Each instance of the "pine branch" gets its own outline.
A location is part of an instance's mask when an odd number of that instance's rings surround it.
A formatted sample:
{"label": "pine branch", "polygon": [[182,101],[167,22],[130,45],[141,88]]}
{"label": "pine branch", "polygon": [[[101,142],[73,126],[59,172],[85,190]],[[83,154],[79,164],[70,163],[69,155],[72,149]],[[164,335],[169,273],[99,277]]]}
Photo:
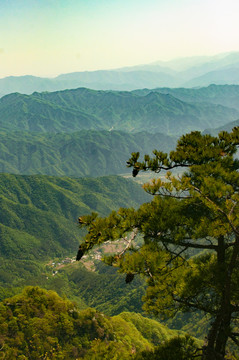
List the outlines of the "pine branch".
{"label": "pine branch", "polygon": [[127,241],[127,244],[125,248],[118,254],[119,258],[122,257],[123,254],[129,249],[132,244],[133,241],[137,235],[138,230],[137,228],[133,230],[131,234],[131,236],[128,240],[127,235],[124,239],[123,237],[123,240]]}

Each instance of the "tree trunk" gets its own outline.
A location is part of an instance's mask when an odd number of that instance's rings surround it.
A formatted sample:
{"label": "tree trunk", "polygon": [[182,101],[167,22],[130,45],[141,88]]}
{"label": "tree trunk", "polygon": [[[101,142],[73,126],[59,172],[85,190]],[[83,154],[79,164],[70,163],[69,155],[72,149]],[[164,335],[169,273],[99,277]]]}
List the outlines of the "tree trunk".
{"label": "tree trunk", "polygon": [[223,357],[224,358],[226,351],[226,346],[228,339],[230,331],[231,316],[231,312],[230,309],[223,314],[219,330],[217,336],[215,349],[217,353],[221,354]]}
{"label": "tree trunk", "polygon": [[[230,330],[231,316],[232,312],[230,307],[230,303],[228,304],[223,304],[209,332],[208,337],[208,342],[204,349],[204,352],[202,358],[204,360],[220,360],[224,359],[226,351],[226,346],[228,339]],[[227,305],[227,308],[224,306]],[[228,301],[229,302],[230,298]]]}
{"label": "tree trunk", "polygon": [[220,360],[224,359],[224,356],[217,352],[215,348],[215,345],[219,335],[221,326],[221,313],[219,313],[213,323],[209,332],[207,339],[207,344],[204,348],[203,353],[202,360]]}
{"label": "tree trunk", "polygon": [[221,304],[220,309],[218,309],[217,315],[215,320],[213,323],[208,335],[208,342],[204,350],[204,353],[202,359],[205,360],[220,360],[225,358],[226,349],[226,345],[229,337],[231,320],[232,313],[231,302],[231,282],[232,274],[236,266],[239,247],[239,243],[237,238],[237,243],[234,247],[230,260],[228,264],[226,264],[225,255],[225,245],[223,237],[218,239],[218,247],[217,251],[218,259],[219,279],[222,283],[222,287]]}

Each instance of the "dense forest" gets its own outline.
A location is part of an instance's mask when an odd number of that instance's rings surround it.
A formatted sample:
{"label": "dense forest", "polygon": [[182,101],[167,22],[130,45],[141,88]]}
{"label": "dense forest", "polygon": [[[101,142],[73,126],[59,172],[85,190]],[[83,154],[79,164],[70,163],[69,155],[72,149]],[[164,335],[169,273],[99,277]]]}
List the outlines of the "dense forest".
{"label": "dense forest", "polygon": [[[138,314],[125,312],[113,317],[109,317],[100,312],[90,308],[80,311],[75,304],[58,296],[55,292],[42,290],[38,287],[27,287],[22,293],[0,303],[1,312],[0,317],[2,326],[0,330],[0,343],[5,359],[47,359],[51,360],[58,359],[128,359],[141,358],[141,351],[153,351],[155,344],[169,342],[171,338],[181,342],[186,342],[189,354],[199,342],[192,338],[185,336],[182,332],[174,331],[168,329],[156,321],[145,318]],[[162,353],[169,353],[162,344]],[[180,357],[180,348],[177,353]]]}

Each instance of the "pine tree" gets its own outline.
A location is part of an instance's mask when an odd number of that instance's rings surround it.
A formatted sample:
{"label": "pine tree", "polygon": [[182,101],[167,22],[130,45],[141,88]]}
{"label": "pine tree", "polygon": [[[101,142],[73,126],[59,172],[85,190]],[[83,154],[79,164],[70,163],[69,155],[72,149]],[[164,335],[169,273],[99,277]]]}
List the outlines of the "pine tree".
{"label": "pine tree", "polygon": [[[226,355],[226,347],[229,339],[239,346],[238,335],[239,301],[239,161],[236,157],[236,152],[239,145],[239,129],[235,127],[231,133],[222,132],[216,137],[195,132],[182,136],[178,142],[175,150],[168,154],[155,150],[152,157],[146,154],[141,162],[139,153],[133,153],[127,164],[133,168],[133,176],[137,176],[140,171],[152,171],[156,173],[167,171],[166,175],[159,177],[144,185],[144,189],[153,196],[151,202],[143,204],[138,210],[121,208],[105,218],[100,218],[95,213],[89,216],[81,216],[79,225],[88,227],[88,232],[80,248],[81,256],[95,245],[110,240],[114,241],[124,237],[127,242],[125,250],[104,260],[109,264],[118,266],[121,271],[127,273],[127,279],[133,280],[133,275],[144,274],[147,279],[147,289],[144,308],[151,313],[173,316],[179,311],[202,311],[210,317],[210,327],[200,357],[205,360],[213,360],[224,359]],[[143,244],[139,246],[134,241],[137,236],[143,237]]]}

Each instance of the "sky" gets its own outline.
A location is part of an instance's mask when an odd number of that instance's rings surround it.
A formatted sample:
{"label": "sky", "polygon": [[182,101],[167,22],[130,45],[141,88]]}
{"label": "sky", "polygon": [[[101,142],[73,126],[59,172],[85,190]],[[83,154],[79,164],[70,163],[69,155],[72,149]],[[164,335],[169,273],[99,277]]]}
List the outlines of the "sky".
{"label": "sky", "polygon": [[219,53],[239,51],[239,23],[238,19],[239,7],[239,0],[0,0],[0,78],[7,76],[31,75],[47,77],[53,77],[63,73],[88,70],[111,69],[149,63],[161,60],[165,61],[180,57],[193,56],[215,55]]}

